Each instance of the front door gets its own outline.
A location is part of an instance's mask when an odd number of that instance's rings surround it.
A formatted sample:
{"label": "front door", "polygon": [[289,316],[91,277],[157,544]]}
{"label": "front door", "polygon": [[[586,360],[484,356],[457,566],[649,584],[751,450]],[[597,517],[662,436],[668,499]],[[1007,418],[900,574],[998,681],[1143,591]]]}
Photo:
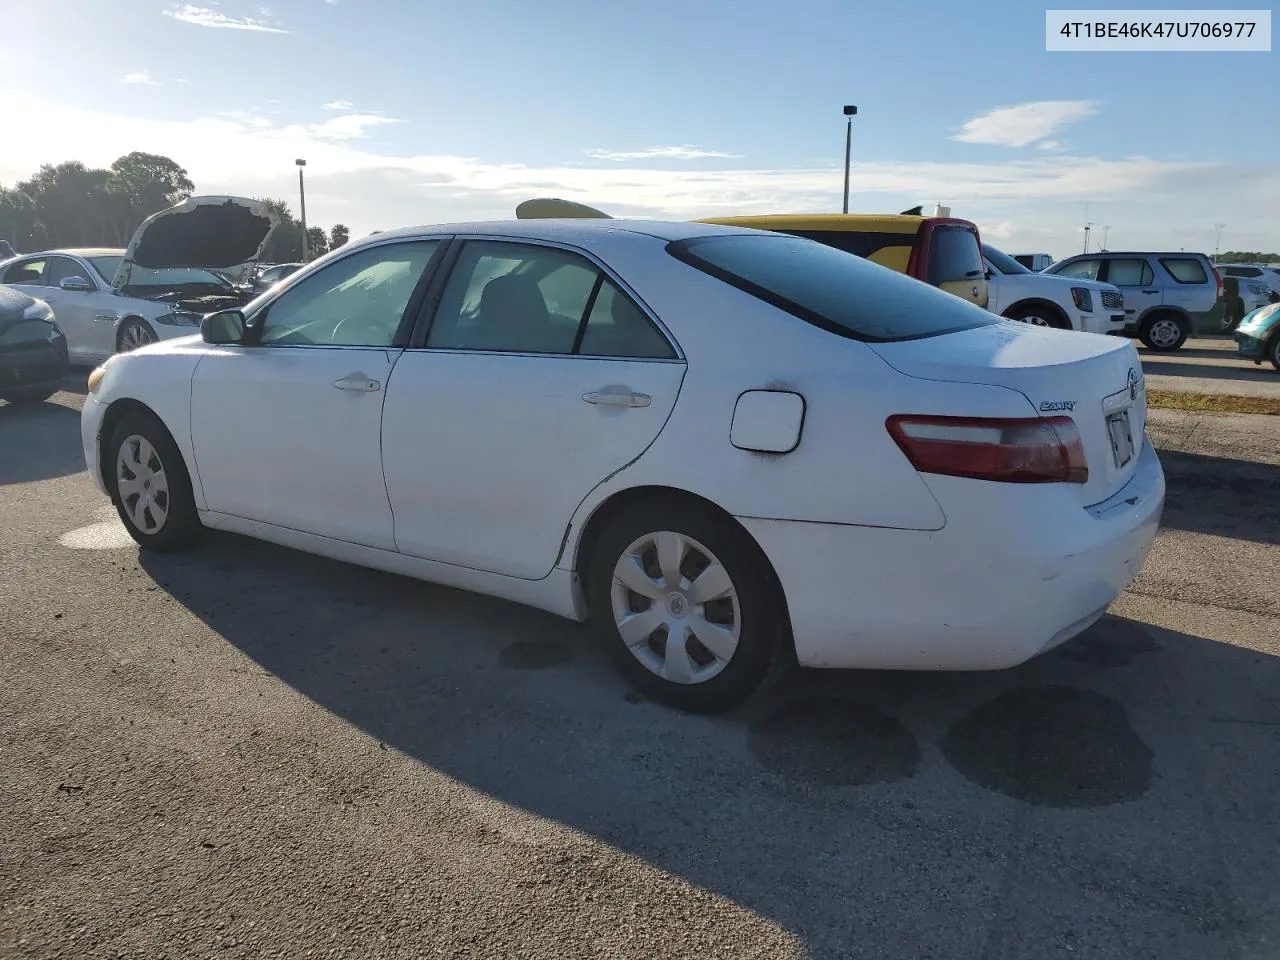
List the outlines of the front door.
{"label": "front door", "polygon": [[[56,320],[68,340],[68,348],[71,359],[95,362],[106,358],[114,352],[115,321],[117,316],[114,301],[119,299],[108,289],[104,290],[88,267],[78,261],[66,256],[51,256],[46,271],[46,282],[49,287],[45,298],[54,310]],[[87,284],[87,289],[62,290],[61,283],[65,280],[80,280]]]}
{"label": "front door", "polygon": [[209,510],[358,544],[394,550],[393,524],[381,467],[381,422],[386,386],[408,330],[403,317],[441,241],[423,240],[370,246],[332,263],[287,290],[253,316],[246,346],[212,347],[197,365],[192,383],[192,435],[199,481]]}
{"label": "front door", "polygon": [[639,456],[656,438],[674,405],[686,367],[669,341],[638,304],[590,259],[552,246],[486,240],[466,241],[446,283],[426,341],[405,351],[392,374],[384,413],[383,449],[387,488],[394,509],[396,546],[405,554],[527,579],[543,578],[553,569],[572,513],[593,488]]}

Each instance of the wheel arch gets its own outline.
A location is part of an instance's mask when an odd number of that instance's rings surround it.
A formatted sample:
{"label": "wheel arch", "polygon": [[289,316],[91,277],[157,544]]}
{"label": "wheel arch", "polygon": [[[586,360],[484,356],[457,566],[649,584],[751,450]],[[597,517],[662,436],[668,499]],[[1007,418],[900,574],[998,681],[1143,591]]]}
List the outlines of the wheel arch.
{"label": "wheel arch", "polygon": [[772,581],[783,606],[782,613],[787,629],[786,644],[793,646],[790,624],[791,619],[785,590],[770,559],[754,536],[731,514],[722,507],[707,498],[680,488],[658,485],[643,485],[615,491],[595,506],[580,526],[580,530],[575,539],[572,527],[567,530],[562,555],[571,559],[576,582],[581,590],[582,573],[592,561],[592,554],[609,521],[624,510],[640,503],[680,502],[708,510],[727,522],[732,523],[757,550]]}
{"label": "wheel arch", "polygon": [[1006,318],[1012,318],[1014,314],[1032,308],[1044,309],[1050,312],[1054,318],[1064,325],[1068,329],[1074,329],[1069,316],[1060,305],[1050,300],[1040,297],[1028,297],[1017,301],[1004,309],[1001,315]]}
{"label": "wheel arch", "polygon": [[1175,305],[1158,304],[1150,307],[1139,315],[1135,323],[1135,327],[1139,327],[1148,319],[1161,314],[1172,314],[1187,324],[1189,330],[1194,334],[1194,323],[1190,313],[1183,308]]}
{"label": "wheel arch", "polygon": [[110,457],[108,447],[112,435],[117,425],[127,416],[132,413],[143,413],[152,417],[164,428],[175,445],[183,459],[188,475],[192,480],[193,494],[198,495],[194,465],[173,431],[160,414],[152,407],[140,400],[130,397],[122,397],[111,402],[104,413],[97,439],[99,473],[103,483],[114,498],[115,494],[114,471],[109,469]]}

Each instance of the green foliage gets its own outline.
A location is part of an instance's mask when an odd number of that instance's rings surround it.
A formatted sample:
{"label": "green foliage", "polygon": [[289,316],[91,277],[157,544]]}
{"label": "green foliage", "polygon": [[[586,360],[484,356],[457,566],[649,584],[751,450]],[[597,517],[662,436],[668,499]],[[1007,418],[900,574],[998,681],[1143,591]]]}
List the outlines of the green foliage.
{"label": "green foliage", "polygon": [[329,244],[329,250],[333,250],[346,244],[350,240],[349,228],[345,225],[340,223],[335,225],[330,231]]}
{"label": "green foliage", "polygon": [[1217,262],[1224,263],[1271,263],[1280,264],[1280,253],[1264,253],[1253,251],[1226,251],[1218,255]]}

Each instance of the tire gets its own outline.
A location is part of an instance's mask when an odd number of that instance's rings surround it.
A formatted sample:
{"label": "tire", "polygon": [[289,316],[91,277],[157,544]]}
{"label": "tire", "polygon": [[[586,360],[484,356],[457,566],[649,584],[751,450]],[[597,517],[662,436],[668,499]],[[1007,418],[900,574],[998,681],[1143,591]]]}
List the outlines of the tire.
{"label": "tire", "polygon": [[1158,352],[1173,352],[1182,347],[1190,333],[1189,326],[1185,318],[1173,313],[1157,313],[1144,318],[1139,329],[1139,336],[1142,342],[1148,349]]}
{"label": "tire", "polygon": [[1007,315],[1009,319],[1037,326],[1059,329],[1071,329],[1070,324],[1064,320],[1058,311],[1046,306],[1028,305],[1013,310]]}
{"label": "tire", "polygon": [[127,318],[117,332],[117,352],[126,353],[145,345],[156,342],[158,338],[152,327],[142,320],[137,318]]}
{"label": "tire", "polygon": [[25,388],[12,389],[0,394],[0,398],[14,405],[33,405],[43,402],[53,395],[58,390],[57,386],[47,387]]}
{"label": "tire", "polygon": [[130,534],[141,547],[158,552],[173,552],[187,547],[197,539],[202,530],[192,493],[190,477],[180,452],[165,426],[150,412],[139,410],[125,415],[113,430],[107,446],[107,460],[103,466],[113,503]]}
{"label": "tire", "polygon": [[[718,713],[740,704],[766,681],[780,677],[794,660],[783,595],[771,567],[755,542],[734,522],[695,504],[673,500],[638,503],[625,508],[607,523],[589,556],[590,569],[584,570],[593,629],[610,651],[621,673],[637,690],[654,700],[691,713]],[[679,549],[681,590],[666,592],[657,547]],[[704,604],[695,603],[693,585],[709,568],[708,556],[723,573],[706,587],[723,586],[719,597]],[[672,625],[683,628],[683,658],[668,657]],[[627,643],[618,623],[629,616],[635,625]],[[628,583],[643,588],[644,593],[632,589],[614,574],[631,566]],[[693,633],[698,628],[717,649],[716,655]],[[638,619],[652,609],[652,619]]]}
{"label": "tire", "polygon": [[1274,333],[1269,344],[1267,355],[1268,358],[1276,370],[1280,373],[1280,332]]}

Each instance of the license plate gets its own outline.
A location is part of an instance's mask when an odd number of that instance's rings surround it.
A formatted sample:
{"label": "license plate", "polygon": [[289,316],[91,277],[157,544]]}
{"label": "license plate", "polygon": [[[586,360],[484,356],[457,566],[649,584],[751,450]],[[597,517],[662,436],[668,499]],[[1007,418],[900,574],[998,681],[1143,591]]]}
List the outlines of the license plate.
{"label": "license plate", "polygon": [[1122,468],[1131,460],[1134,452],[1134,447],[1128,411],[1122,411],[1107,416],[1107,426],[1115,464],[1117,468]]}

